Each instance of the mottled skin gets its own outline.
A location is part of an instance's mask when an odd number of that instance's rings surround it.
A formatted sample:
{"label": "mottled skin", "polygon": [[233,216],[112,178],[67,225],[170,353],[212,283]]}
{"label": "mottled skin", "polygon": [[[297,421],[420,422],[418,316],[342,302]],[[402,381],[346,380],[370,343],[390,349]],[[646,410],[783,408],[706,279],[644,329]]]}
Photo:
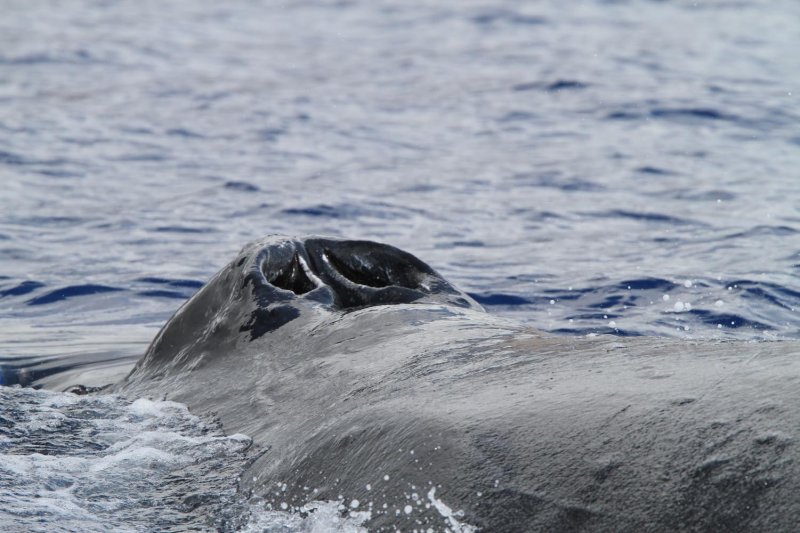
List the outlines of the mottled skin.
{"label": "mottled skin", "polygon": [[[676,341],[664,339],[576,338],[552,337],[490,315],[419,260],[390,246],[364,242],[272,237],[249,246],[175,314],[125,381],[116,388],[130,395],[152,394],[187,403],[196,413],[216,413],[229,433],[245,433],[266,450],[241,478],[242,491],[296,507],[312,500],[359,500],[359,510],[372,509],[369,530],[457,529],[467,523],[489,532],[570,531],[795,531],[800,518],[800,448],[800,346],[793,342],[753,343]],[[464,514],[447,520],[442,503]]]}

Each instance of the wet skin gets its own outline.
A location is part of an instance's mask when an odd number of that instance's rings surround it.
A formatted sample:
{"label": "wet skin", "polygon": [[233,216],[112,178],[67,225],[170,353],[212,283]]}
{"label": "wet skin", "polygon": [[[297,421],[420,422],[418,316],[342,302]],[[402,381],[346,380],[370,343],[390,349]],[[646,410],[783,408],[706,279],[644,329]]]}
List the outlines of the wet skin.
{"label": "wet skin", "polygon": [[195,413],[215,413],[229,433],[246,433],[265,451],[242,476],[241,491],[262,497],[273,506],[299,506],[312,500],[358,500],[358,510],[370,510],[369,530],[458,529],[461,522],[495,533],[546,530],[628,531],[793,531],[800,512],[800,452],[796,443],[800,426],[800,344],[793,342],[696,342],[654,338],[554,337],[490,315],[417,258],[384,244],[330,239],[271,237],[248,246],[171,318],[129,376],[114,388],[129,395],[149,394],[186,403]]}

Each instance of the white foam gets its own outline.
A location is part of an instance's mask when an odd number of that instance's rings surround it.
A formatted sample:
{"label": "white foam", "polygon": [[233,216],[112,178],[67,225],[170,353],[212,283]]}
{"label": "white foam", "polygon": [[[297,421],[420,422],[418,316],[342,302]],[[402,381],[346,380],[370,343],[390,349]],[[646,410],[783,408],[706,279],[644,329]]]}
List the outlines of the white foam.
{"label": "white foam", "polygon": [[436,488],[432,487],[428,492],[427,496],[432,505],[443,518],[445,518],[449,525],[451,533],[474,533],[478,530],[473,526],[461,523],[457,518],[462,514],[459,512],[453,512],[453,510],[441,500],[435,497]]}
{"label": "white foam", "polygon": [[301,513],[290,513],[281,511],[267,510],[259,506],[251,506],[250,520],[239,531],[243,533],[263,533],[267,532],[304,533],[367,533],[367,529],[361,525],[370,518],[370,513],[352,511],[342,517],[340,510],[343,502],[339,501],[320,502],[316,501],[305,505],[300,509]]}
{"label": "white foam", "polygon": [[245,451],[250,445],[250,439],[242,435],[226,436],[216,427],[193,415],[181,404],[143,399],[131,402],[113,395],[77,395],[18,388],[0,387],[0,417],[11,424],[0,426],[0,531],[130,531],[184,529],[216,529],[212,522],[219,510],[236,496],[237,478],[246,461]]}
{"label": "white foam", "polygon": [[[270,509],[258,498],[247,500],[237,492],[239,477],[252,457],[250,437],[240,434],[226,436],[212,422],[193,415],[183,404],[142,399],[131,402],[115,395],[80,396],[28,389],[0,387],[0,418],[11,424],[0,425],[0,531],[95,532],[109,531],[222,530],[249,533],[366,533],[364,524],[372,516],[373,502],[352,499],[310,503],[300,508]],[[429,490],[427,501],[412,485],[407,507],[398,509],[401,516],[415,518],[425,508],[434,508],[444,520],[435,530],[456,533],[473,533],[476,529],[459,521],[460,515],[435,496],[435,489]]]}

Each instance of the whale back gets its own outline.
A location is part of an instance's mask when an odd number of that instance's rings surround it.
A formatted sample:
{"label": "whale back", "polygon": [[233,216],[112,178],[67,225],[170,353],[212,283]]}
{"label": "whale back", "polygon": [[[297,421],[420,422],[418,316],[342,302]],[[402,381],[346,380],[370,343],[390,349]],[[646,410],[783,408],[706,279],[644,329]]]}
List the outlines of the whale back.
{"label": "whale back", "polygon": [[792,342],[744,343],[608,337],[553,337],[486,313],[468,297],[415,257],[386,245],[312,237],[304,239],[269,238],[249,246],[176,313],[157,336],[144,358],[118,389],[128,394],[155,394],[186,403],[195,413],[214,413],[228,432],[249,434],[264,453],[242,474],[241,493],[261,498],[274,508],[298,508],[313,500],[355,501],[370,514],[369,531],[427,530],[514,532],[543,530],[626,531],[791,531],[800,512],[800,344]]}

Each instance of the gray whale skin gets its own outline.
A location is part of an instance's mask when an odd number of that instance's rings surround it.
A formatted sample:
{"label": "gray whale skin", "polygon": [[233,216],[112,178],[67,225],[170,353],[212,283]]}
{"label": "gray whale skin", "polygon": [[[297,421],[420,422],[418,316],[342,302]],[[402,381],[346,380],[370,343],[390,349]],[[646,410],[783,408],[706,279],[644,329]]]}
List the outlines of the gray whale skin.
{"label": "gray whale skin", "polygon": [[228,433],[248,434],[264,451],[241,477],[240,490],[276,506],[299,506],[314,500],[342,500],[372,514],[365,526],[371,531],[462,531],[509,532],[556,531],[796,531],[800,520],[800,349],[796,342],[696,342],[656,338],[554,337],[488,314],[419,259],[385,244],[334,239],[270,237],[248,246],[193,297],[166,324],[128,377],[114,388],[128,395],[148,394],[186,403],[196,413],[215,413]]}

